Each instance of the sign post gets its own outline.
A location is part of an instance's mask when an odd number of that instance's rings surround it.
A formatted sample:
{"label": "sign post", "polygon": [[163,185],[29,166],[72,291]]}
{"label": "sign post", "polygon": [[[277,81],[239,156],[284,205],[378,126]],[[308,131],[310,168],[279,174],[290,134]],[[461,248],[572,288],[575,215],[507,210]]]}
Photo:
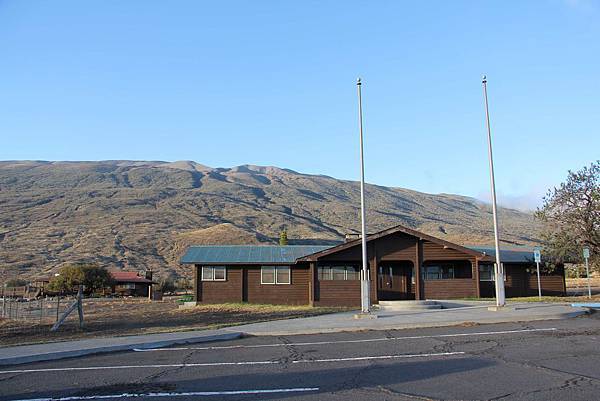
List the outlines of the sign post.
{"label": "sign post", "polygon": [[536,263],[537,275],[538,296],[541,301],[542,295],[541,285],[540,276],[540,268],[541,256],[541,252],[540,248],[535,247],[537,248],[534,248],[534,259]]}
{"label": "sign post", "polygon": [[588,298],[592,299],[591,298],[591,280],[589,270],[589,262],[590,252],[589,248],[585,247],[584,249],[583,247],[583,256],[585,260],[586,274],[587,278],[588,292]]}

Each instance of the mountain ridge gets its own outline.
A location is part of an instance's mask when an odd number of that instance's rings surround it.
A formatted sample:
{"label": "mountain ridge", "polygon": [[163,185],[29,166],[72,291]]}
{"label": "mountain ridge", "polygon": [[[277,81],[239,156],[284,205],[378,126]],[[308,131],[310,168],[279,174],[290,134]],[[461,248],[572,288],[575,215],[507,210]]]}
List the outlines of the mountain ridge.
{"label": "mountain ridge", "polygon": [[[338,179],[324,175],[312,175],[274,166],[241,165],[229,168],[215,168],[187,160],[173,162],[113,160],[101,161],[25,161],[0,161],[0,264],[15,274],[50,274],[66,263],[77,261],[97,262],[112,268],[141,270],[152,269],[161,273],[189,274],[177,261],[183,249],[195,241],[219,244],[238,240],[253,243],[275,243],[282,228],[287,230],[292,243],[334,243],[344,239],[342,235],[359,230],[360,191],[358,182]],[[490,205],[476,199],[454,194],[429,194],[403,188],[366,184],[369,232],[374,232],[400,224],[461,244],[490,244],[493,240]],[[529,213],[500,207],[500,229],[504,245],[530,245],[537,242],[540,226]]]}

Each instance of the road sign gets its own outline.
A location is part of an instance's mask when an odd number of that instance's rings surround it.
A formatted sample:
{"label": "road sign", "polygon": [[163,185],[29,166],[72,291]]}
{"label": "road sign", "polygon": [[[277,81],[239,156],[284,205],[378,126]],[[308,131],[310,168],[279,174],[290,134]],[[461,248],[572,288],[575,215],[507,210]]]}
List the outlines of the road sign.
{"label": "road sign", "polygon": [[583,248],[583,256],[586,260],[587,259],[590,257],[590,252],[589,248],[585,247],[587,248]]}
{"label": "road sign", "polygon": [[536,263],[540,263],[541,261],[541,250],[539,248],[535,248],[534,251],[534,260]]}

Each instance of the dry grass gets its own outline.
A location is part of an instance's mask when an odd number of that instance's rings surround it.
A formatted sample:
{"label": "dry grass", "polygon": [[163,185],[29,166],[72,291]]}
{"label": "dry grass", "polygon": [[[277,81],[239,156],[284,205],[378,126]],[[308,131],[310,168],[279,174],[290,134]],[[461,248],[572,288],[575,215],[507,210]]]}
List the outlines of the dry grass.
{"label": "dry grass", "polygon": [[99,337],[210,329],[248,323],[312,316],[348,310],[344,308],[326,308],[302,306],[236,304],[204,305],[180,310],[174,300],[159,302],[151,302],[139,299],[90,299],[84,301],[85,329],[78,330],[76,316],[70,316],[66,323],[55,333],[48,332],[50,326],[18,321],[0,320],[0,346],[4,346]]}

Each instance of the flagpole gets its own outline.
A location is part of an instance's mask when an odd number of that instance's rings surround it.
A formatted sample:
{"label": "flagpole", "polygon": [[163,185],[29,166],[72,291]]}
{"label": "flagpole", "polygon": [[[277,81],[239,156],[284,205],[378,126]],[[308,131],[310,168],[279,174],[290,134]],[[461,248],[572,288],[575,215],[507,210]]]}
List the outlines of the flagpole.
{"label": "flagpole", "polygon": [[490,177],[492,204],[495,244],[496,263],[495,268],[495,276],[496,306],[501,307],[505,306],[504,274],[501,261],[499,242],[499,233],[497,211],[495,184],[492,148],[492,143],[487,92],[487,79],[485,75],[482,77],[482,81],[484,96],[486,120],[488,144],[488,153],[489,159]]}
{"label": "flagpole", "polygon": [[370,280],[367,259],[367,243],[366,220],[364,170],[363,141],[362,103],[361,92],[361,80],[359,77],[357,80],[358,104],[359,123],[360,143],[360,152],[361,174],[360,188],[361,202],[361,232],[362,254],[361,294],[361,309],[362,313],[370,313]]}

